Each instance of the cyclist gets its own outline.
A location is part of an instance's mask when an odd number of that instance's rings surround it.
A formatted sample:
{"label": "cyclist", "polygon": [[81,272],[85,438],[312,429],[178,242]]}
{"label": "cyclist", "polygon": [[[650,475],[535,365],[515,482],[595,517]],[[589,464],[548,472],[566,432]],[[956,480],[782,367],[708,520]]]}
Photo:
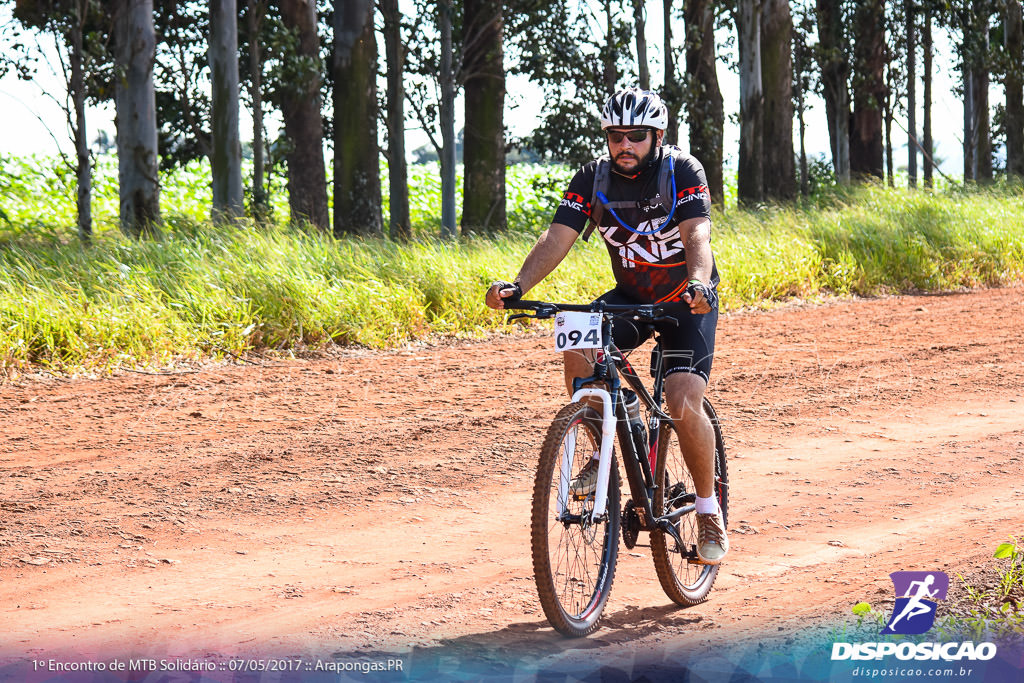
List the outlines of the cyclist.
{"label": "cyclist", "polygon": [[[676,147],[661,144],[668,121],[668,109],[656,93],[633,87],[614,93],[601,110],[601,126],[606,137],[608,153],[582,167],[572,179],[549,228],[538,239],[513,282],[493,282],[486,294],[486,304],[493,309],[504,309],[504,301],[516,301],[555,269],[581,234],[586,241],[595,227],[600,233],[610,254],[616,287],[597,299],[612,304],[663,304],[679,324],[637,325],[618,319],[613,328],[614,343],[625,352],[636,348],[657,331],[661,336],[664,354],[666,401],[675,424],[685,461],[695,483],[699,559],[706,564],[719,564],[729,547],[723,519],[714,492],[714,432],[701,406],[711,367],[718,313],[717,288],[719,278],[710,246],[710,196],[703,167],[697,160]],[[572,379],[593,374],[592,356],[578,350],[564,353],[566,387],[572,393]],[[592,459],[570,484],[574,493],[590,493],[596,486],[597,467]]]}

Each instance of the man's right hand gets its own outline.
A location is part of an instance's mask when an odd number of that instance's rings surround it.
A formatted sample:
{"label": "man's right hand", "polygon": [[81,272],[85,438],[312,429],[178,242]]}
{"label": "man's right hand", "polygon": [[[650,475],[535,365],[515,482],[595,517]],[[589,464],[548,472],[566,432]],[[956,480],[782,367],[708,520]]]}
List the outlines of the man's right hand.
{"label": "man's right hand", "polygon": [[523,294],[521,287],[518,283],[510,283],[502,281],[495,281],[489,288],[485,296],[485,302],[488,307],[500,310],[504,308],[504,303],[507,299],[513,302],[519,300]]}

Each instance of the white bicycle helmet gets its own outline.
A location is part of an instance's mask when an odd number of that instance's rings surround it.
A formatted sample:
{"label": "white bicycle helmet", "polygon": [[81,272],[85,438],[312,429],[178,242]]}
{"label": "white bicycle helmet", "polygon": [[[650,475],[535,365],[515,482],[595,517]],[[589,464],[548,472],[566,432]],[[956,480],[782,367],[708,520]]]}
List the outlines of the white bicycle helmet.
{"label": "white bicycle helmet", "polygon": [[664,131],[668,125],[668,109],[656,93],[636,87],[632,87],[617,92],[608,99],[601,112],[601,125],[603,130],[612,127],[649,127]]}

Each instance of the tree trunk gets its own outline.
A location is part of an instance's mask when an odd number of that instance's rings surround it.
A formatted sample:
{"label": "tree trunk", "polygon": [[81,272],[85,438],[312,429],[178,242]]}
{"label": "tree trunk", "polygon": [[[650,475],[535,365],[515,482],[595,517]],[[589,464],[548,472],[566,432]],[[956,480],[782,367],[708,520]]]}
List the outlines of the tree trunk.
{"label": "tree trunk", "polygon": [[884,36],[884,0],[871,0],[859,5],[856,11],[857,38],[855,45],[855,73],[853,81],[853,115],[850,133],[850,174],[883,178],[883,115],[882,111],[886,88],[884,77],[884,71],[886,62]]}
{"label": "tree trunk", "polygon": [[975,34],[980,40],[978,56],[973,62],[973,86],[974,104],[973,109],[976,120],[973,137],[976,147],[976,179],[980,181],[990,181],[993,177],[991,133],[989,109],[989,88],[990,80],[988,50],[989,46],[990,0],[974,0],[974,14],[977,22]]}
{"label": "tree trunk", "polygon": [[453,67],[452,22],[452,7],[451,0],[440,0],[438,4],[438,18],[441,37],[441,72],[439,76],[439,84],[441,93],[439,111],[442,145],[440,160],[442,203],[441,238],[453,238],[457,237],[456,224],[456,201],[455,192],[456,170],[454,110],[455,90],[455,80]]}
{"label": "tree trunk", "polygon": [[679,118],[681,110],[681,87],[678,80],[673,50],[672,21],[672,10],[673,0],[662,0],[663,12],[664,78],[663,86],[660,94],[669,110],[669,121],[664,140],[665,144],[679,145]]}
{"label": "tree trunk", "polygon": [[707,0],[685,0],[684,15],[686,34],[685,46],[686,78],[683,101],[687,114],[689,134],[690,152],[704,167],[712,200],[719,207],[724,207],[723,156],[724,102],[717,77],[714,35],[714,13]]}
{"label": "tree trunk", "polygon": [[765,196],[773,200],[792,200],[796,195],[795,163],[793,147],[793,78],[792,49],[793,26],[789,0],[764,0],[761,24],[761,64],[764,95],[763,126],[763,172]]}
{"label": "tree trunk", "polygon": [[931,27],[931,9],[926,6],[924,10],[925,14],[922,39],[923,65],[923,119],[922,146],[925,151],[923,158],[923,178],[925,187],[929,189],[933,187],[934,154],[932,132],[932,73],[933,49]]}
{"label": "tree trunk", "polygon": [[504,111],[505,87],[502,38],[503,30],[502,0],[464,0],[463,50],[465,111],[465,127],[463,151],[464,171],[463,209],[461,222],[463,234],[469,231],[495,232],[506,230]]}
{"label": "tree trunk", "polygon": [[1009,67],[1004,82],[1006,97],[1005,120],[1007,144],[1007,156],[1006,167],[1008,176],[1024,180],[1024,21],[1022,21],[1022,6],[1020,0],[1005,0],[1006,4],[1004,43],[1008,58]]}
{"label": "tree trunk", "polygon": [[991,149],[988,106],[988,92],[989,80],[987,51],[988,45],[989,4],[987,0],[972,0],[969,7],[965,6],[963,12],[963,42],[964,128],[964,179],[978,181],[991,180],[992,174]]}
{"label": "tree trunk", "polygon": [[209,60],[211,69],[211,157],[213,201],[212,218],[214,222],[243,216],[241,165],[241,147],[239,135],[239,91],[237,13],[236,0],[210,0]]}
{"label": "tree trunk", "polygon": [[253,133],[253,162],[252,215],[258,221],[266,217],[269,212],[264,180],[265,164],[265,146],[263,122],[262,77],[263,71],[260,35],[262,21],[265,14],[265,4],[256,0],[247,0],[247,29],[249,36],[249,69],[250,73],[249,90],[252,103]]}
{"label": "tree trunk", "polygon": [[645,0],[633,0],[633,7],[637,49],[639,80],[639,84],[642,89],[650,90],[650,82],[649,67],[647,59],[647,46],[645,34]]}
{"label": "tree trunk", "polygon": [[839,184],[848,184],[850,177],[850,155],[849,142],[850,106],[848,85],[849,67],[843,29],[844,23],[841,0],[817,0],[816,11],[818,20],[819,40],[821,47],[821,77],[827,116],[834,170]]}
{"label": "tree trunk", "polygon": [[614,34],[614,18],[612,12],[612,0],[603,0],[603,6],[605,13],[606,24],[605,49],[602,54],[603,66],[603,78],[606,94],[610,96],[615,93],[618,77],[616,66],[616,52]]}
{"label": "tree trunk", "polygon": [[119,176],[120,223],[122,231],[133,237],[156,233],[160,221],[157,134],[153,72],[155,57],[155,37],[152,0],[119,0],[116,7],[116,67],[121,76],[117,81],[115,98]]}
{"label": "tree trunk", "polygon": [[401,15],[398,0],[381,0],[380,5],[384,23],[384,34],[387,70],[387,101],[386,110],[388,141],[389,201],[389,233],[392,240],[403,241],[412,238],[411,227],[405,140],[405,117],[404,102],[405,94],[403,81],[405,50],[401,35]]}
{"label": "tree trunk", "polygon": [[892,99],[893,83],[895,76],[893,72],[894,65],[889,65],[887,68],[888,75],[886,93],[884,99],[883,117],[884,123],[884,151],[886,174],[886,181],[889,187],[895,188],[894,173],[894,157],[892,143],[892,126],[894,115]]}
{"label": "tree trunk", "polygon": [[[976,160],[977,140],[976,117],[974,113],[974,108],[976,100],[973,91],[976,84],[973,75],[973,71],[966,56],[965,56],[962,69],[963,99],[963,159],[964,167],[963,172],[965,181],[977,181],[977,165]],[[968,47],[963,45],[964,54],[968,55]]]}
{"label": "tree trunk", "polygon": [[736,17],[739,53],[740,81],[740,132],[737,187],[739,204],[755,204],[764,200],[763,147],[763,95],[760,46],[760,28],[762,0],[739,0]]}
{"label": "tree trunk", "polygon": [[282,99],[281,108],[285,131],[289,146],[287,153],[289,203],[292,223],[307,222],[321,230],[329,229],[325,165],[323,154],[323,134],[320,91],[321,65],[315,1],[311,0],[278,0],[284,26],[298,35],[298,56],[307,60],[313,66],[294,82],[289,84],[290,92]]}
{"label": "tree trunk", "polygon": [[795,35],[794,43],[795,47],[795,74],[794,85],[797,111],[799,144],[799,190],[801,196],[809,196],[809,182],[806,149],[806,128],[805,115],[806,109],[803,82],[803,75],[807,68],[807,47],[804,40],[805,35],[802,31]]}
{"label": "tree trunk", "polygon": [[70,32],[70,65],[71,69],[70,92],[75,112],[74,137],[76,153],[77,199],[77,219],[79,240],[85,245],[90,245],[92,234],[91,195],[91,161],[89,152],[85,111],[85,101],[86,97],[83,67],[83,29],[88,12],[90,0],[77,0],[76,5],[76,16],[72,17]]}
{"label": "tree trunk", "polygon": [[376,85],[377,65],[377,49],[373,18],[374,4],[368,0],[334,2],[334,29],[335,37],[332,62],[334,104],[334,235],[339,236],[346,234],[379,235],[383,227],[377,119],[378,106]]}
{"label": "tree trunk", "polygon": [[918,154],[916,120],[916,31],[915,0],[904,0],[907,41],[907,101],[908,123],[908,186],[914,189],[917,185],[917,158]]}

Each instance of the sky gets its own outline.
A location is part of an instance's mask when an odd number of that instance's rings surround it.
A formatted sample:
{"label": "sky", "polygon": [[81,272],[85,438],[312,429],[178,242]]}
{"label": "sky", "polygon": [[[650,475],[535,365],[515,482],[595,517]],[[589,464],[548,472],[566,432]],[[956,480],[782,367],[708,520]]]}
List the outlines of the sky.
{"label": "sky", "polygon": [[[32,82],[19,81],[12,73],[0,79],[0,155],[54,154],[59,147],[69,154],[73,149],[64,115],[58,103],[65,101],[66,91],[55,54],[53,37],[44,35],[36,38],[51,59],[39,62],[39,73]],[[963,111],[961,102],[954,94],[957,76],[948,37],[937,31],[934,76],[933,128],[937,146],[937,158],[944,161],[941,167],[946,173],[962,174],[962,147],[958,136],[962,134]],[[523,77],[509,77],[505,121],[512,139],[527,134],[536,124],[542,92]],[[720,59],[718,72],[726,108],[725,163],[730,169],[736,166],[738,148],[738,76]],[[805,117],[808,124],[806,143],[808,155],[828,155],[829,144],[823,102],[815,96]],[[663,82],[663,71],[660,63],[662,27],[660,10],[648,15],[646,31],[652,84]],[[114,138],[114,108],[112,103],[101,106],[87,109],[88,138],[93,141],[101,128]],[[894,158],[897,167],[907,165],[905,122],[904,116],[893,128]],[[406,145],[410,151],[428,142],[427,136],[411,120]],[[252,120],[243,108],[241,126],[243,139],[251,138]],[[9,3],[0,7],[0,25],[11,20]],[[1002,100],[1002,88],[994,83],[990,99],[994,103]],[[275,133],[280,120],[272,116],[267,123],[270,134]],[[794,147],[799,144],[794,120]],[[735,55],[725,53],[727,60],[735,63]],[[918,84],[919,102],[923,88]],[[674,34],[682,35],[681,26]],[[687,147],[685,138],[679,146]],[[918,125],[923,120],[919,112]],[[685,124],[680,133],[685,136]]]}

